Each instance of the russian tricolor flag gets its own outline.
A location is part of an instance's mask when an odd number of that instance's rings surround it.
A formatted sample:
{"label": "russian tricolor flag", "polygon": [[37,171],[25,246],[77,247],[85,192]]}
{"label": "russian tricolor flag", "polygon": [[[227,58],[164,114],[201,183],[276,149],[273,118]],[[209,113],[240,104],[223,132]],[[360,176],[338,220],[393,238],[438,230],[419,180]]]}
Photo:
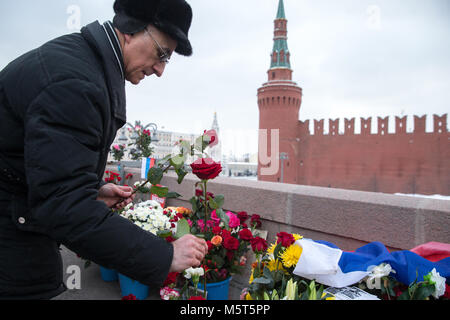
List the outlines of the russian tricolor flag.
{"label": "russian tricolor flag", "polygon": [[353,252],[345,252],[333,244],[325,241],[315,241],[308,239],[300,239],[295,242],[303,248],[302,253],[293,273],[299,276],[333,287],[340,288],[352,285],[358,282],[370,274],[373,267],[378,266],[383,263],[389,264],[395,272],[390,275],[402,283],[408,285],[416,280],[423,281],[423,276],[428,274],[434,267],[441,276],[446,278],[447,285],[450,281],[450,256],[441,260],[433,262],[411,251],[406,250],[402,251],[389,252],[385,246],[379,242],[372,242],[357,249]]}

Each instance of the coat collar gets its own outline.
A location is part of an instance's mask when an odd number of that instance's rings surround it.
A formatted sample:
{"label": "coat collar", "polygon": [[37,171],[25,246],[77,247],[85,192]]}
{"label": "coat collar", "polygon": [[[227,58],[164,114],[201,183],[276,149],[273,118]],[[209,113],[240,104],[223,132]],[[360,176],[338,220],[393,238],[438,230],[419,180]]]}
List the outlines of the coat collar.
{"label": "coat collar", "polygon": [[86,40],[96,51],[101,56],[111,101],[113,115],[126,123],[126,103],[125,86],[123,60],[122,54],[120,48],[120,44],[117,46],[115,35],[108,31],[110,30],[107,21],[103,26],[97,21],[96,21],[80,29],[82,34]]}

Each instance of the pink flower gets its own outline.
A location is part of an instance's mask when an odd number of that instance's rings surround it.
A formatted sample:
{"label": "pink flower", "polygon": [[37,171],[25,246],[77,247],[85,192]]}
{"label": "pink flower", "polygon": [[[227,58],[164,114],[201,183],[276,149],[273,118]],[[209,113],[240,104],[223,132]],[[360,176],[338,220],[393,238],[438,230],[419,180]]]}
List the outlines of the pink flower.
{"label": "pink flower", "polygon": [[229,218],[229,227],[231,228],[235,228],[239,226],[240,224],[240,220],[236,215],[229,211],[226,213]]}
{"label": "pink flower", "polygon": [[204,232],[205,225],[204,221],[200,219],[200,220],[197,221],[197,224],[200,229],[201,232]]}
{"label": "pink flower", "polygon": [[118,151],[120,151],[120,147],[118,145],[114,145],[113,148]]}
{"label": "pink flower", "polygon": [[211,218],[214,222],[216,227],[217,226],[220,224],[220,217],[219,219],[216,213],[216,210],[213,210],[211,213]]}
{"label": "pink flower", "polygon": [[192,228],[193,222],[189,219],[187,219],[188,225],[189,223],[190,228]]}

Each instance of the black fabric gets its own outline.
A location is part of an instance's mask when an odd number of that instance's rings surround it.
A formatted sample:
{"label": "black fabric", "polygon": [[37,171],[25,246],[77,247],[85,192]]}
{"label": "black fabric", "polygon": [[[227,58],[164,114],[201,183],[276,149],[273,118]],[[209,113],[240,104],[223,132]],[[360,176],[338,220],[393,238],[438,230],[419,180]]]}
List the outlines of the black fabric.
{"label": "black fabric", "polygon": [[102,202],[96,200],[103,175],[110,146],[117,132],[126,123],[125,85],[118,62],[104,29],[97,21],[76,33],[55,39],[13,61],[0,72],[0,166],[25,178],[25,183],[14,186],[4,178],[0,179],[0,299],[48,299],[64,291],[62,263],[58,247],[60,243],[83,257],[103,266],[116,269],[120,272],[145,284],[160,285],[165,280],[172,261],[173,246],[114,213]]}
{"label": "black fabric", "polygon": [[116,0],[114,4],[114,10],[116,14],[113,21],[115,27],[119,29],[122,33],[133,34],[142,31],[149,24],[153,24],[160,30],[166,33],[178,42],[175,52],[185,56],[192,56],[192,47],[188,37],[189,30],[192,22],[192,7],[184,0]]}

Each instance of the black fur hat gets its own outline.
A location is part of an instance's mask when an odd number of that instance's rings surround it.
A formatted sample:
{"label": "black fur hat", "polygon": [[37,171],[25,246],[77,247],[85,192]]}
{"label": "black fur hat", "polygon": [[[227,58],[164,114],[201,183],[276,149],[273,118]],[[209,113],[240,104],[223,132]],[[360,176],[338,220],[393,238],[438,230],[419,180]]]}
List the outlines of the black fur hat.
{"label": "black fur hat", "polygon": [[178,42],[175,52],[185,56],[192,56],[192,48],[188,38],[188,34],[192,19],[192,10],[189,4],[184,0],[116,0],[114,6],[115,16],[113,20],[113,25],[123,33],[128,34],[133,34],[142,31],[148,24],[152,24],[160,30],[166,33]]}

